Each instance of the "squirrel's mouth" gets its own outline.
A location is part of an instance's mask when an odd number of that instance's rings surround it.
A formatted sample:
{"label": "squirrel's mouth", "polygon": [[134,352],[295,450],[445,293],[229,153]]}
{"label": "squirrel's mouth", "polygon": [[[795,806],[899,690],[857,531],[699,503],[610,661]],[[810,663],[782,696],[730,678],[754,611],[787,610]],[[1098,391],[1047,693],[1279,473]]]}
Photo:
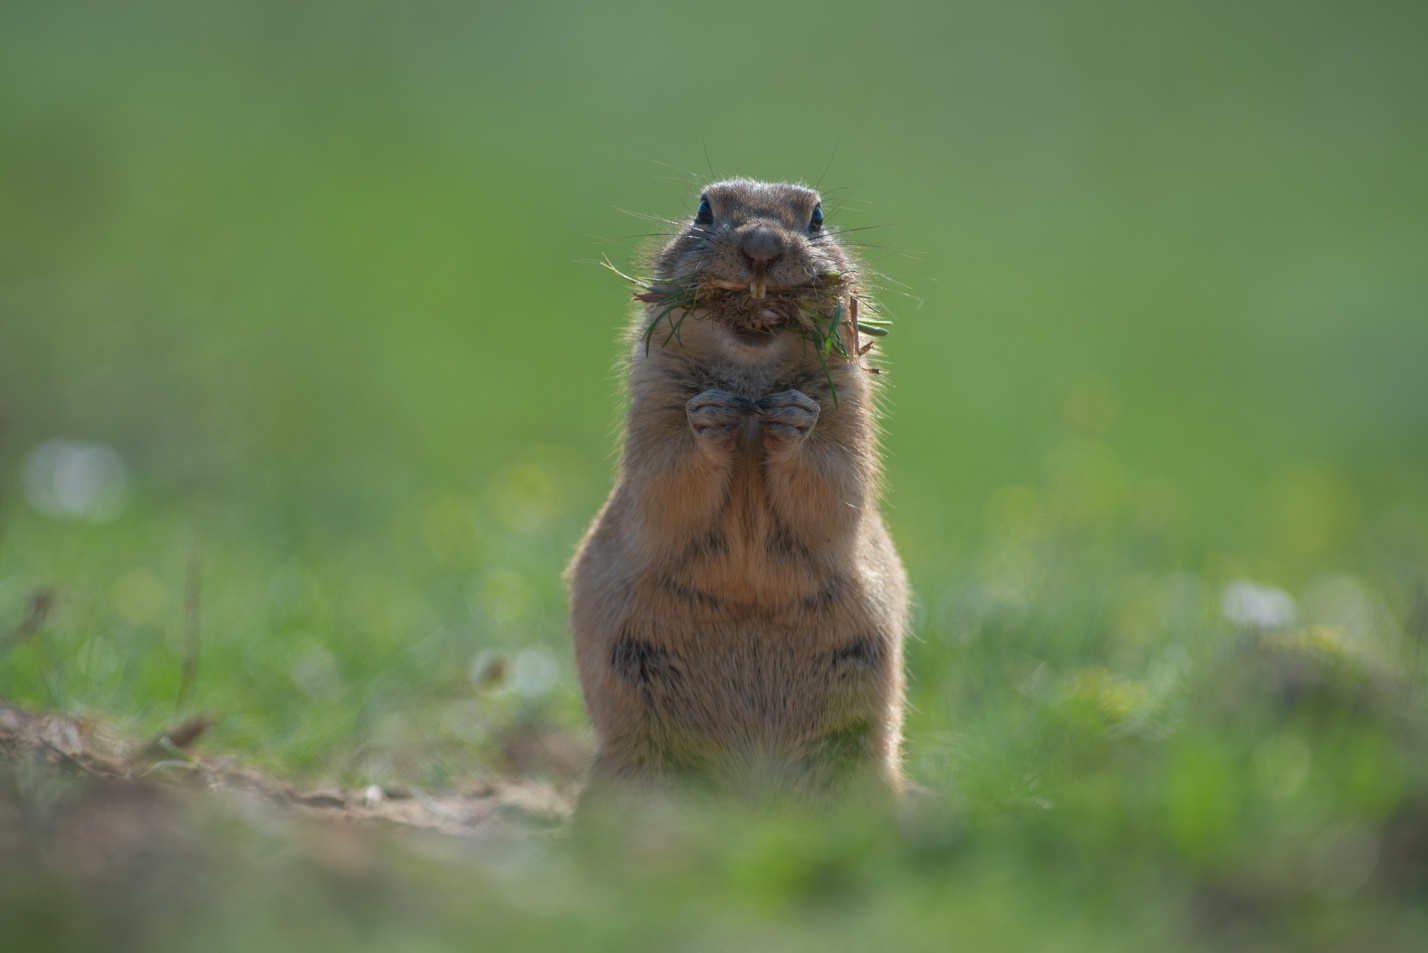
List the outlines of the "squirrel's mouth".
{"label": "squirrel's mouth", "polygon": [[766,343],[780,330],[799,326],[797,300],[778,296],[756,299],[750,291],[724,291],[721,301],[717,298],[704,304],[708,318],[729,328],[744,343]]}
{"label": "squirrel's mouth", "polygon": [[825,275],[805,284],[770,286],[767,275],[736,279],[706,274],[673,279],[657,279],[634,298],[658,308],[646,331],[646,340],[651,339],[656,324],[667,319],[674,332],[687,315],[697,314],[700,320],[723,326],[734,342],[750,348],[766,348],[781,336],[780,332],[791,331],[806,335],[827,322],[830,328],[817,333],[828,334],[838,319],[841,296],[851,287],[845,275]]}
{"label": "squirrel's mouth", "polygon": [[780,337],[780,332],[799,330],[809,325],[808,308],[815,307],[821,311],[824,306],[820,296],[827,295],[827,291],[817,286],[769,286],[766,278],[741,281],[706,276],[703,280],[703,291],[698,302],[704,318],[724,327],[736,343],[753,348],[767,347]]}
{"label": "squirrel's mouth", "polygon": [[728,323],[728,329],[739,343],[751,346],[761,347],[773,343],[779,330],[789,323],[789,316],[771,308],[764,308],[754,313],[746,313],[740,316],[741,320]]}

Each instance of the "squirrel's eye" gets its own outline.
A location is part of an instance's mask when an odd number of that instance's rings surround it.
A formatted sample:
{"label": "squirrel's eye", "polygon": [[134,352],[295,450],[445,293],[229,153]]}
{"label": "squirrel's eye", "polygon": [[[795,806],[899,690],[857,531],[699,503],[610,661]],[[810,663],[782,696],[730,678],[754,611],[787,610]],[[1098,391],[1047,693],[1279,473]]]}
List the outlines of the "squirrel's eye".
{"label": "squirrel's eye", "polygon": [[815,230],[821,229],[824,218],[823,213],[821,209],[821,205],[815,205],[811,216],[810,229]]}
{"label": "squirrel's eye", "polygon": [[701,200],[695,218],[696,223],[704,225],[708,225],[713,223],[713,216],[712,207],[707,196],[701,196]]}

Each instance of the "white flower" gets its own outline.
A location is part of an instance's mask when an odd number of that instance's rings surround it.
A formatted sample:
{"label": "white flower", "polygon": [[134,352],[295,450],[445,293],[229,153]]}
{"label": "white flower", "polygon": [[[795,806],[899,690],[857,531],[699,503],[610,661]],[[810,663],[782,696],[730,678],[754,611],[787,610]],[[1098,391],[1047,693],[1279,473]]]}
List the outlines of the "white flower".
{"label": "white flower", "polygon": [[1297,609],[1294,599],[1289,593],[1276,587],[1244,580],[1238,580],[1226,586],[1221,594],[1221,611],[1226,618],[1237,625],[1262,629],[1274,629],[1286,627],[1295,621]]}
{"label": "white flower", "polygon": [[24,464],[23,489],[26,500],[37,511],[54,518],[107,521],[119,516],[128,502],[130,475],[120,456],[113,448],[103,444],[69,439],[54,439],[45,442],[30,452]]}

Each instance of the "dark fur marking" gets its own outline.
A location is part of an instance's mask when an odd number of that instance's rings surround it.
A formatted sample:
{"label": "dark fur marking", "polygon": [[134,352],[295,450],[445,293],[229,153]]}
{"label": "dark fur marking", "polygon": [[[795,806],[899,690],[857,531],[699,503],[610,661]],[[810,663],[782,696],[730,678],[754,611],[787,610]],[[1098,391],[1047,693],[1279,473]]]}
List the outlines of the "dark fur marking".
{"label": "dark fur marking", "polygon": [[842,597],[843,591],[843,580],[835,578],[825,587],[812,595],[805,597],[801,600],[801,607],[807,611],[818,611],[828,608]]}
{"label": "dark fur marking", "polygon": [[723,536],[715,532],[711,532],[694,538],[687,547],[684,556],[685,560],[709,556],[722,555],[728,547]]}
{"label": "dark fur marking", "polygon": [[882,644],[876,639],[864,638],[854,640],[834,651],[830,657],[835,667],[847,666],[874,667],[880,662],[883,654]]}
{"label": "dark fur marking", "polygon": [[665,576],[660,581],[661,587],[667,592],[677,596],[689,602],[714,607],[720,607],[725,604],[723,600],[709,593],[682,584],[672,578]]}
{"label": "dark fur marking", "polygon": [[637,683],[648,693],[654,687],[669,688],[681,680],[682,674],[668,652],[645,641],[625,635],[615,642],[611,652],[611,667],[616,674],[628,681]]}
{"label": "dark fur marking", "polygon": [[787,525],[780,520],[776,522],[765,541],[765,548],[768,555],[786,558],[794,558],[811,562],[814,556],[813,551],[794,535]]}

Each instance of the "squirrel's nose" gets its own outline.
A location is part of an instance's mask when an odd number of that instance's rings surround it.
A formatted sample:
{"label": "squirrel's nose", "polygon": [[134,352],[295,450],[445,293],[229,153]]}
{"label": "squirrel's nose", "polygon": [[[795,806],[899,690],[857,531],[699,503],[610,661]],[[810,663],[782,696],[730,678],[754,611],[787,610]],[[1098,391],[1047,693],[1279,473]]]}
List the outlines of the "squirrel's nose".
{"label": "squirrel's nose", "polygon": [[779,259],[786,250],[786,242],[780,231],[765,225],[757,225],[742,236],[740,247],[743,253],[755,270],[765,269]]}

